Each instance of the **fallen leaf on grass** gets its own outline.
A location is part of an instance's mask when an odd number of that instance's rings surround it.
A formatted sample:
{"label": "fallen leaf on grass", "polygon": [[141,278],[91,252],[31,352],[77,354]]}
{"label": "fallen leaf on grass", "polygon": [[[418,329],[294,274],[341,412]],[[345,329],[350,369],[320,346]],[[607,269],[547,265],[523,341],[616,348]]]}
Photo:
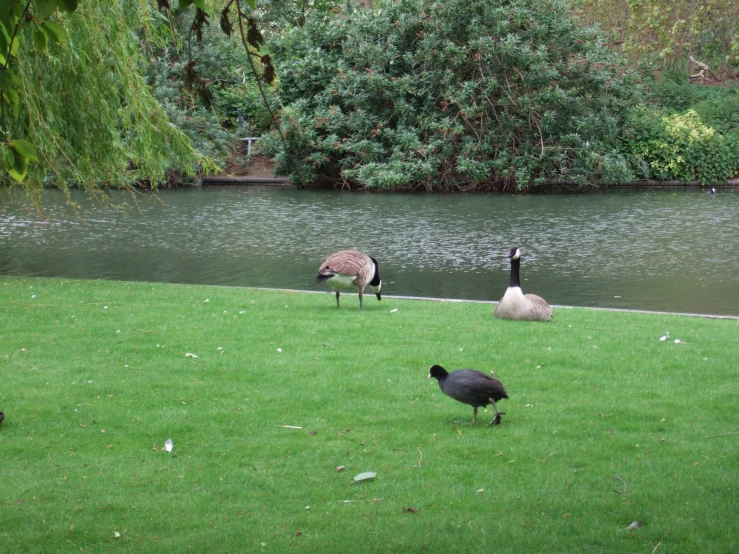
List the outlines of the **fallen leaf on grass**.
{"label": "fallen leaf on grass", "polygon": [[165,451],[169,453],[170,452],[172,452],[173,448],[173,443],[171,439],[167,439],[165,442],[164,447]]}
{"label": "fallen leaf on grass", "polygon": [[638,521],[633,521],[627,528],[627,530],[634,530],[642,526],[642,522]]}
{"label": "fallen leaf on grass", "polygon": [[403,513],[409,513],[418,514],[421,512],[417,509],[412,507],[403,507],[402,510]]}
{"label": "fallen leaf on grass", "polygon": [[355,476],[353,479],[354,482],[359,482],[373,479],[376,477],[376,473],[372,472],[364,472]]}
{"label": "fallen leaf on grass", "polygon": [[185,355],[186,357],[199,358],[199,356],[195,354],[190,353],[186,353]]}

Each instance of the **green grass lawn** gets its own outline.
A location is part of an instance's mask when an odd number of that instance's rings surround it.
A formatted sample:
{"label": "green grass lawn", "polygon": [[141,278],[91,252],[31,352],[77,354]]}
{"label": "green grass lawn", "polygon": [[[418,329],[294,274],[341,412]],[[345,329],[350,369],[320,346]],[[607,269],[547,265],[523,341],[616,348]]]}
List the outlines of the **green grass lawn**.
{"label": "green grass lawn", "polygon": [[[490,304],[367,298],[361,313],[355,296],[345,296],[337,312],[333,295],[163,284],[0,278],[0,409],[7,415],[0,427],[0,552],[286,552],[449,553],[554,552],[723,553],[739,551],[739,385],[739,321],[559,308],[549,324],[495,320]],[[435,362],[451,370],[466,367],[496,372],[511,396],[497,405],[505,413],[502,426],[487,427],[493,411],[480,411],[477,426],[471,426],[472,408],[446,397],[426,374]],[[351,478],[364,471],[377,472],[374,480],[353,484]],[[175,457],[162,449],[167,437],[173,440]]]}

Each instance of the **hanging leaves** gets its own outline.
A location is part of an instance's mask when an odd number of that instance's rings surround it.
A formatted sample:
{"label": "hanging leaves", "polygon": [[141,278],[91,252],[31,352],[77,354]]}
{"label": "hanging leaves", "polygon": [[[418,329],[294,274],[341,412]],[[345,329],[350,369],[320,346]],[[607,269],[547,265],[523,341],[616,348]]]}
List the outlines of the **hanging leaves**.
{"label": "hanging leaves", "polygon": [[38,53],[42,53],[46,49],[48,42],[48,38],[46,34],[37,26],[32,30],[32,35],[34,48]]}
{"label": "hanging leaves", "polygon": [[226,35],[230,37],[233,31],[233,27],[231,22],[229,16],[230,11],[227,5],[221,12],[220,21],[220,25],[221,29]]}
{"label": "hanging leaves", "polygon": [[263,36],[257,27],[255,20],[250,17],[247,21],[248,25],[247,36],[247,42],[259,52],[261,45],[264,41]]}
{"label": "hanging leaves", "polygon": [[46,21],[39,24],[38,27],[47,37],[50,41],[60,43],[68,42],[69,38],[66,29],[57,23],[50,21]]}
{"label": "hanging leaves", "polygon": [[193,23],[191,27],[191,31],[195,32],[199,43],[203,41],[202,29],[204,25],[209,25],[208,19],[209,15],[201,8],[197,8],[195,17]]}
{"label": "hanging leaves", "polygon": [[[35,0],[32,5],[18,0],[11,0],[0,3],[0,63],[2,67],[0,73],[0,101],[4,107],[8,106],[13,117],[18,117],[20,113],[23,83],[15,72],[8,67],[12,59],[18,56],[22,33],[29,29],[33,49],[38,53],[43,53],[47,48],[49,42],[62,43],[69,41],[68,33],[62,25],[48,19],[55,11],[74,12],[78,6],[78,0]],[[27,174],[29,161],[39,162],[38,152],[32,143],[24,139],[7,140],[9,133],[7,128],[2,128],[6,141],[3,147],[3,158],[8,174],[18,182],[22,182]]]}
{"label": "hanging leaves", "polygon": [[38,156],[35,148],[30,142],[20,139],[5,144],[4,158],[7,171],[17,182],[22,182],[27,173],[28,165],[28,160],[33,160],[38,162]]}
{"label": "hanging leaves", "polygon": [[58,5],[58,0],[35,0],[34,5],[34,11],[36,19],[46,19],[57,9]]}
{"label": "hanging leaves", "polygon": [[261,57],[261,62],[263,66],[263,78],[268,84],[272,84],[275,78],[275,70],[272,64],[271,59],[269,55],[265,55]]}
{"label": "hanging leaves", "polygon": [[59,9],[66,12],[70,13],[76,11],[78,7],[78,0],[59,0]]}

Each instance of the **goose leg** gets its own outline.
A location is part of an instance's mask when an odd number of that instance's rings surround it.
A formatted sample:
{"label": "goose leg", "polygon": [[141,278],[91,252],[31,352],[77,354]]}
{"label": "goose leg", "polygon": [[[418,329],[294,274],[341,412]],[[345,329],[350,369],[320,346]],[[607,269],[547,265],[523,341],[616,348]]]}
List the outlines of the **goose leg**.
{"label": "goose leg", "polygon": [[476,420],[478,408],[477,406],[473,406],[473,419],[472,423],[473,425],[476,424]]}
{"label": "goose leg", "polygon": [[361,290],[360,289],[359,293],[360,311],[363,307],[363,291]]}
{"label": "goose leg", "polygon": [[336,297],[337,309],[339,309],[339,301],[340,293],[337,289],[336,293]]}
{"label": "goose leg", "polygon": [[496,425],[500,424],[501,420],[501,416],[505,414],[504,412],[498,412],[495,402],[492,398],[490,400],[492,404],[493,408],[495,414],[493,420],[487,425]]}

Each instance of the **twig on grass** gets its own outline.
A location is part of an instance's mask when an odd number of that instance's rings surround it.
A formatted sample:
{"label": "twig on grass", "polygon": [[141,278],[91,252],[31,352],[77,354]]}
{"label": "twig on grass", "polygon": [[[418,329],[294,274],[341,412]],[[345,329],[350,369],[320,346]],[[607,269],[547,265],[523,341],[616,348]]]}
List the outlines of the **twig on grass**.
{"label": "twig on grass", "polygon": [[704,438],[713,438],[727,436],[731,435],[735,435],[739,433],[739,432],[728,432],[730,433],[726,433],[715,435],[704,436]]}
{"label": "twig on grass", "polygon": [[556,451],[554,452],[553,452],[544,458],[543,459],[539,459],[532,456],[529,456],[533,459],[542,463],[543,463],[549,458],[558,452]]}
{"label": "twig on grass", "polygon": [[619,493],[623,493],[627,492],[627,488],[626,484],[624,480],[618,476],[614,474],[611,476],[619,480],[623,485],[623,490],[621,490],[613,489],[613,492]]}
{"label": "twig on grass", "polygon": [[278,427],[293,429],[301,429],[303,428],[299,426],[283,425],[278,425]]}
{"label": "twig on grass", "polygon": [[423,455],[421,450],[419,446],[416,447],[420,454],[420,458],[417,464],[412,467],[416,468],[416,467],[420,468],[422,463]]}
{"label": "twig on grass", "polygon": [[160,472],[166,469],[168,469],[168,466],[165,466],[155,471],[156,472]]}
{"label": "twig on grass", "polygon": [[654,549],[653,548],[652,554],[656,554],[655,553],[660,546],[661,546],[661,542],[658,542]]}
{"label": "twig on grass", "polygon": [[338,502],[347,503],[360,503],[375,502],[379,502],[383,500],[383,498],[374,498],[376,499],[360,500],[346,500],[340,501]]}

